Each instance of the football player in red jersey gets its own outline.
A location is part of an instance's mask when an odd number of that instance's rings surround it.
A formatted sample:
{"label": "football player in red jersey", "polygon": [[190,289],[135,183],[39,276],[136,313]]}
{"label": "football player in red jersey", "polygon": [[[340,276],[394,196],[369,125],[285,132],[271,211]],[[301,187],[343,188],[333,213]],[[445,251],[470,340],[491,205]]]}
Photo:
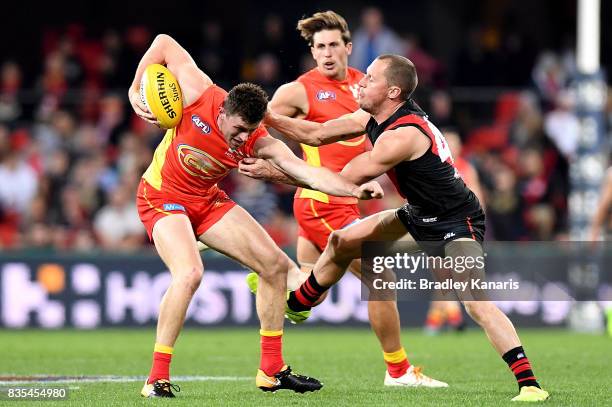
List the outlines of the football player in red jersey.
{"label": "football player in red jersey", "polygon": [[151,164],[142,177],[137,198],[139,214],[160,256],[170,271],[172,280],[160,306],[152,369],[141,393],[144,397],[174,397],[172,391],[176,386],[170,383],[169,367],[175,342],[182,327],[188,305],[202,278],[204,268],[194,237],[210,247],[236,260],[258,273],[261,278],[257,301],[257,311],[261,324],[261,363],[256,378],[256,386],[267,392],[285,388],[300,392],[319,390],[322,385],[318,380],[293,373],[282,359],[282,333],[288,268],[298,268],[273,242],[270,237],[245,210],[235,204],[216,184],[245,157],[257,157],[267,159],[302,185],[331,194],[365,199],[382,197],[382,191],[378,183],[365,183],[359,187],[327,169],[309,166],[293,154],[284,143],[270,136],[261,124],[268,101],[263,89],[251,84],[239,84],[227,92],[215,85],[209,77],[197,67],[190,55],[168,35],[158,35],[142,57],[129,92],[129,98],[134,111],[142,118],[154,124],[155,118],[140,101],[139,86],[145,68],[152,63],[165,64],[178,80],[183,96],[183,116],[177,127],[168,131],[156,150]]}
{"label": "football player in red jersey", "polygon": [[[295,291],[291,292],[287,304],[290,309],[298,312],[310,310],[327,290],[340,279],[353,259],[361,257],[362,243],[369,241],[395,241],[409,233],[413,240],[412,246],[421,248],[431,256],[442,256],[464,261],[470,257],[474,266],[461,270],[450,270],[454,278],[473,277],[471,286],[482,275],[484,254],[481,244],[484,238],[485,216],[477,197],[465,184],[453,163],[452,155],[442,134],[428,119],[426,113],[410,98],[417,84],[417,74],[413,63],[400,55],[380,55],[368,68],[366,76],[360,81],[359,103],[360,109],[341,118],[319,123],[291,118],[269,111],[264,122],[291,138],[301,142],[325,144],[350,138],[365,131],[373,145],[372,149],[351,160],[341,173],[355,182],[362,182],[387,173],[407,203],[398,209],[383,211],[345,228],[333,232],[325,249],[307,280]],[[471,289],[455,291],[469,314],[484,330],[492,345],[514,374],[520,391],[513,401],[533,402],[546,400],[550,395],[540,387],[513,324],[495,304]],[[481,264],[473,261],[480,258]]]}
{"label": "football player in red jersey", "polygon": [[[274,95],[269,105],[275,113],[320,123],[343,116],[360,109],[357,101],[358,83],[364,77],[363,73],[347,65],[352,46],[349,28],[344,18],[333,11],[317,13],[298,22],[297,28],[310,48],[316,67],[302,75],[295,81],[281,86]],[[298,188],[294,201],[294,214],[299,226],[297,245],[297,258],[306,278],[324,249],[331,233],[359,220],[360,214],[356,199],[349,197],[338,197],[304,188]],[[446,383],[428,377],[410,364],[400,339],[400,322],[396,304],[392,301],[367,301],[370,323],[380,342],[387,367],[384,382],[386,386],[408,386],[447,387]],[[366,151],[370,145],[364,133],[355,137],[325,145],[301,144],[305,160],[312,165],[325,167],[338,173],[354,158]],[[283,174],[260,161],[244,160],[250,165],[241,165],[241,171],[248,175],[270,179],[279,182],[290,182]],[[360,278],[361,263],[356,259],[350,266],[350,271]],[[296,317],[288,312],[288,318]],[[251,277],[249,283],[254,285]]]}

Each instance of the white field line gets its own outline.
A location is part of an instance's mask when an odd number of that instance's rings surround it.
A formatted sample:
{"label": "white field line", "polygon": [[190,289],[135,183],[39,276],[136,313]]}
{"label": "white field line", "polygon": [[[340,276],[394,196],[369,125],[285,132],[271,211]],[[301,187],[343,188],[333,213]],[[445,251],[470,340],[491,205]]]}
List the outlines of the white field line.
{"label": "white field line", "polygon": [[[89,383],[106,382],[144,382],[148,376],[117,376],[113,375],[93,376],[67,376],[35,375],[30,376],[20,375],[8,375],[0,374],[0,377],[14,376],[16,380],[0,380],[0,386],[5,386],[19,384],[47,384]],[[182,382],[213,381],[239,381],[254,380],[254,377],[226,376],[173,376],[171,381]]]}

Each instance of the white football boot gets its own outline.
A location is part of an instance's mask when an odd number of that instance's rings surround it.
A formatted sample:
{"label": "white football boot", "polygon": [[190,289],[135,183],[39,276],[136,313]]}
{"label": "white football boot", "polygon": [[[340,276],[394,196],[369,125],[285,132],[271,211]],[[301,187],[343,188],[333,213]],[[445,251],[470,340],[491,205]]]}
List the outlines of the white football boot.
{"label": "white football boot", "polygon": [[448,384],[444,382],[436,380],[425,375],[421,372],[421,368],[411,365],[405,374],[397,378],[392,378],[387,370],[385,374],[384,385],[387,386],[395,386],[418,387],[424,387],[435,388],[448,387]]}

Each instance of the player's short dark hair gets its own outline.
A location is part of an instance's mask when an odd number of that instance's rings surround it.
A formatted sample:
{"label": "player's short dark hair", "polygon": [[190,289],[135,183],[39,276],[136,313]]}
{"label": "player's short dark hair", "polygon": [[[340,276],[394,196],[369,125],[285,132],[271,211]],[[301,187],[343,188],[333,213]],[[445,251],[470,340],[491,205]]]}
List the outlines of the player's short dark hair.
{"label": "player's short dark hair", "polygon": [[259,86],[252,83],[242,83],[233,87],[228,94],[223,105],[225,110],[228,115],[239,115],[247,124],[254,124],[260,122],[263,118],[267,109],[268,97],[265,91]]}
{"label": "player's short dark hair", "polygon": [[324,12],[318,12],[309,17],[299,20],[297,24],[297,29],[310,46],[313,46],[313,35],[323,30],[339,30],[345,44],[351,42],[351,34],[345,19],[334,11],[329,10]]}
{"label": "player's short dark hair", "polygon": [[417,72],[413,63],[407,58],[399,55],[391,54],[386,54],[378,57],[377,59],[387,61],[388,64],[385,70],[385,78],[389,86],[396,86],[401,89],[400,100],[408,100],[417,86],[418,82]]}

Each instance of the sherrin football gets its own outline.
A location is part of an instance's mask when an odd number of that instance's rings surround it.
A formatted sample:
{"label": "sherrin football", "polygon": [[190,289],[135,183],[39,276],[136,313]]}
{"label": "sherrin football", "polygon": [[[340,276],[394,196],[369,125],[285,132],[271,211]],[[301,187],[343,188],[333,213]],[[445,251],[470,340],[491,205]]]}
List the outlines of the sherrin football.
{"label": "sherrin football", "polygon": [[183,104],[182,99],[182,94],[177,80],[173,74],[164,66],[160,64],[150,64],[145,70],[141,79],[140,92],[140,96],[142,101],[156,118],[160,126],[165,129],[170,129],[176,127],[181,120]]}

